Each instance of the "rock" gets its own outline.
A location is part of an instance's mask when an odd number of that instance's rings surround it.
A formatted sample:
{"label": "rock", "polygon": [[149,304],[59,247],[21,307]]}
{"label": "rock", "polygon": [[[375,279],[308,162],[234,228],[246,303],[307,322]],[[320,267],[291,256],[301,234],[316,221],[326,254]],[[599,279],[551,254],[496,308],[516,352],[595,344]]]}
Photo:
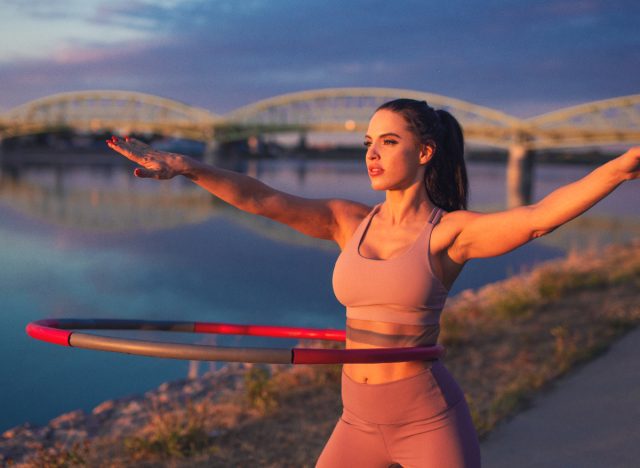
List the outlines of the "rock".
{"label": "rock", "polygon": [[134,401],[129,402],[126,406],[120,409],[120,413],[126,415],[135,414],[133,413],[138,413],[144,410],[143,406],[139,402],[134,400]]}
{"label": "rock", "polygon": [[29,452],[38,450],[44,447],[44,445],[42,442],[34,440],[29,440],[24,443],[24,447],[26,452]]}
{"label": "rock", "polygon": [[78,410],[63,414],[55,418],[49,422],[49,426],[54,429],[62,429],[71,427],[79,424],[85,420],[85,413],[81,410]]}
{"label": "rock", "polygon": [[160,393],[159,395],[158,393],[156,400],[161,403],[168,403],[170,400],[170,396],[166,393]]}
{"label": "rock", "polygon": [[66,430],[60,430],[55,432],[54,439],[54,443],[60,443],[64,448],[68,448],[72,445],[77,442],[81,442],[87,439],[88,435],[88,431],[81,429],[68,429]]}
{"label": "rock", "polygon": [[29,437],[33,436],[32,424],[26,422],[25,424],[9,429],[2,434],[2,438],[7,440],[12,439],[18,437]]}
{"label": "rock", "polygon": [[[169,411],[184,405],[188,400],[197,403],[206,399],[210,404],[223,401],[244,383],[244,369],[239,366],[228,366],[215,371],[211,371],[194,380],[183,380],[165,383],[143,395],[137,395],[115,400],[108,400],[98,405],[88,414],[78,410],[63,414],[53,419],[46,426],[33,426],[28,423],[7,430],[0,437],[0,466],[4,466],[10,459],[13,466],[31,466],[29,459],[39,450],[53,450],[57,447],[70,447],[79,442],[90,442],[96,438],[116,439],[135,434],[148,425],[155,411]],[[227,432],[223,430],[213,430],[209,436],[218,437]]]}
{"label": "rock", "polygon": [[96,416],[103,415],[103,414],[112,412],[115,406],[115,402],[112,400],[108,400],[96,406],[92,411],[92,414]]}

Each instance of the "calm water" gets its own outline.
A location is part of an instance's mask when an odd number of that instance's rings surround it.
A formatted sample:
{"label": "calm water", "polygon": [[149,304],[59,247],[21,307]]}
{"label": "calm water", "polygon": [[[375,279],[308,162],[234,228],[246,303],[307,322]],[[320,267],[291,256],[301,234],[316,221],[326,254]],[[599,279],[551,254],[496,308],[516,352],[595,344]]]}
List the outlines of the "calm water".
{"label": "calm water", "polygon": [[[168,380],[186,377],[188,362],[64,348],[28,339],[23,328],[30,321],[46,317],[106,317],[256,323],[341,328],[344,324],[343,310],[331,290],[331,273],[338,251],[330,243],[307,238],[263,218],[251,217],[213,201],[207,193],[182,179],[162,183],[134,179],[128,170],[69,169],[64,171],[44,168],[25,171],[15,176],[2,175],[0,186],[0,348],[1,430],[28,421],[39,425],[63,412],[79,408],[89,411],[101,401],[147,391]],[[500,258],[469,262],[451,293],[495,281],[541,261],[563,255],[569,245],[582,246],[629,239],[639,234],[640,183],[626,184],[591,210],[588,216]],[[373,204],[381,200],[381,194],[371,191],[361,162],[299,162],[291,161],[249,164],[248,171],[274,187],[308,197],[343,197]],[[505,197],[505,170],[498,164],[470,164],[471,208],[483,211],[503,208]],[[590,167],[548,166],[537,171],[536,198],[589,172]],[[291,346],[291,342],[230,337],[196,337],[171,335],[170,340],[253,346]]]}

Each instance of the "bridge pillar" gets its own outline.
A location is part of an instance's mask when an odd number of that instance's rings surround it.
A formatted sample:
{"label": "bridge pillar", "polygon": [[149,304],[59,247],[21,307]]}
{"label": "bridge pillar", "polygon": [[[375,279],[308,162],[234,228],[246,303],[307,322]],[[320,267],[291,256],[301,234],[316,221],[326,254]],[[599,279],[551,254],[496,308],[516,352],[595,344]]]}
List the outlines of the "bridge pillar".
{"label": "bridge pillar", "polygon": [[219,143],[214,139],[212,138],[206,141],[205,149],[203,155],[203,161],[208,164],[214,165],[218,165],[220,155],[219,152]]}
{"label": "bridge pillar", "polygon": [[530,204],[532,200],[533,166],[533,153],[530,148],[521,143],[515,143],[509,147],[507,170],[507,204],[509,208]]}
{"label": "bridge pillar", "polygon": [[307,150],[308,148],[307,141],[307,137],[306,133],[300,133],[297,146],[296,149],[303,152]]}

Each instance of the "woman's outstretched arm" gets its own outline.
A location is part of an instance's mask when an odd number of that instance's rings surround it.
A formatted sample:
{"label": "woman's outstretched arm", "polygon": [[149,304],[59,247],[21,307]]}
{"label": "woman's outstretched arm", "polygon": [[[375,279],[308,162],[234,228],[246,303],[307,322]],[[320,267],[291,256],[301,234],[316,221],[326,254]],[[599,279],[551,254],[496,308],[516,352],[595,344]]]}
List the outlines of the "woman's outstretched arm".
{"label": "woman's outstretched arm", "polygon": [[557,189],[535,204],[515,208],[501,212],[484,214],[467,211],[449,213],[445,218],[455,237],[448,250],[449,257],[457,263],[463,263],[470,259],[496,256],[509,252],[533,239],[549,233],[587,210],[609,194],[624,181],[640,178],[640,147],[633,147],[622,155],[600,166],[581,179]]}
{"label": "woman's outstretched arm", "polygon": [[285,224],[311,237],[333,240],[342,246],[354,223],[366,215],[370,208],[360,203],[338,199],[309,199],[285,193],[268,186],[257,179],[235,172],[207,165],[184,155],[156,150],[134,138],[122,138],[113,137],[106,142],[109,147],[141,166],[133,172],[139,178],[169,179],[182,175],[224,201],[243,211],[267,217]]}

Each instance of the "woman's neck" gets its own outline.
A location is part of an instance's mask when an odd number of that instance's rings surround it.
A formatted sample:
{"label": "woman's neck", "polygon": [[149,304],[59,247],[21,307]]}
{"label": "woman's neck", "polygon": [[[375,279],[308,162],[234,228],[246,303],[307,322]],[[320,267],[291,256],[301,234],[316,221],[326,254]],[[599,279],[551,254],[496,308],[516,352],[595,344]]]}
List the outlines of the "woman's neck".
{"label": "woman's neck", "polygon": [[424,213],[430,213],[434,206],[428,198],[423,182],[402,190],[387,190],[385,203],[380,210],[384,216],[391,225],[395,225],[413,222],[424,217]]}

